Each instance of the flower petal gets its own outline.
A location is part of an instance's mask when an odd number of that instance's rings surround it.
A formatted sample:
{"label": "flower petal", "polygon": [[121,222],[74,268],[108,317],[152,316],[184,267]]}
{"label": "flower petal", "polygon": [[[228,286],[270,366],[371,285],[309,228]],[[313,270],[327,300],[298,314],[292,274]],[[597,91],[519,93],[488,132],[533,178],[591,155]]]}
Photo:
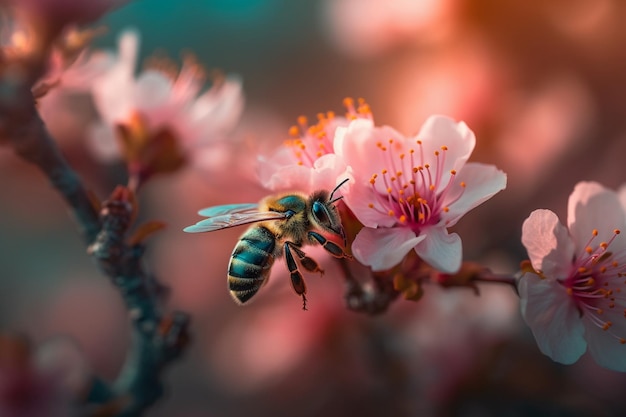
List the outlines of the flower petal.
{"label": "flower petal", "polygon": [[168,103],[171,98],[173,85],[171,79],[168,79],[165,75],[158,71],[154,70],[148,70],[144,72],[137,78],[135,86],[135,94],[134,103],[138,108],[147,109],[158,107]]}
{"label": "flower petal", "polygon": [[544,209],[540,209],[532,212],[530,216],[524,221],[522,228],[522,242],[526,249],[534,269],[542,272],[548,279],[559,279],[564,278],[569,274],[575,249],[571,238],[566,227],[560,222],[556,214],[549,210]]}
{"label": "flower petal", "polygon": [[346,191],[342,187],[342,192],[346,204],[361,223],[365,226],[371,228],[383,227],[390,228],[394,226],[397,222],[396,218],[387,214],[389,209],[381,202],[382,198],[373,187],[366,187],[360,184],[356,183],[356,176],[351,172],[351,178],[354,179],[349,185]]}
{"label": "flower petal", "polygon": [[456,233],[448,234],[447,229],[442,226],[436,226],[423,229],[419,237],[425,237],[415,248],[416,253],[426,262],[439,271],[446,273],[456,273],[460,268],[462,260],[462,245],[460,237]]}
{"label": "flower petal", "polygon": [[[134,31],[126,31],[118,38],[118,43],[119,53],[116,58],[116,62],[107,72],[97,79],[94,83],[92,92],[95,106],[102,119],[106,122],[112,124],[116,122],[121,118],[128,113],[132,106],[132,101],[134,97],[133,88],[133,76],[137,58],[139,42],[139,34]],[[119,94],[121,90],[125,94]]]}
{"label": "flower petal", "polygon": [[448,183],[451,170],[460,170],[466,162],[474,149],[476,142],[475,135],[464,122],[458,122],[446,116],[436,115],[430,117],[426,120],[416,138],[417,140],[421,140],[424,153],[424,162],[428,163],[432,166],[436,166],[434,152],[441,152],[442,145],[448,148],[445,153],[445,159],[442,169],[443,174],[441,183],[444,185]]}
{"label": "flower petal", "polygon": [[[463,168],[456,176],[453,187],[450,192],[443,201],[443,205],[450,209],[447,213],[441,215],[448,227],[453,226],[466,213],[490,198],[498,192],[506,188],[507,178],[506,174],[492,165],[488,165],[477,163],[468,163]],[[465,187],[460,186],[461,182],[465,183]]]}
{"label": "flower petal", "polygon": [[[341,127],[337,128],[333,144],[336,153],[342,157],[347,165],[351,166],[356,178],[361,186],[370,187],[369,180],[373,174],[380,174],[382,170],[390,168],[388,159],[383,157],[383,152],[379,144],[387,144],[390,139],[394,139],[394,152],[401,153],[398,149],[403,149],[406,139],[398,132],[389,126],[375,127],[372,120],[366,119],[356,119],[351,121],[347,128]],[[381,192],[386,192],[386,187],[381,183],[376,185]]]}
{"label": "flower petal", "polygon": [[417,236],[410,229],[404,228],[382,228],[376,229],[364,227],[357,235],[352,245],[352,251],[356,259],[363,264],[370,266],[375,271],[387,270],[400,263],[409,251],[425,238],[425,236]]}
{"label": "flower petal", "polygon": [[115,133],[109,124],[101,123],[97,123],[89,127],[87,145],[101,160],[109,162],[121,158],[121,151],[116,138]]}
{"label": "flower petal", "polygon": [[[616,326],[612,326],[608,330],[604,330],[589,320],[585,320],[586,334],[586,338],[588,342],[589,352],[598,364],[606,368],[622,372],[626,372],[626,344],[622,344],[618,338],[614,336],[611,332],[615,333],[624,334],[624,333],[617,331]],[[605,318],[616,324],[624,322],[623,313],[618,313],[613,321],[608,317]],[[622,331],[624,326],[619,326]]]}
{"label": "flower petal", "polygon": [[397,222],[396,218],[387,214],[390,209],[380,202],[387,199],[387,192],[383,182],[379,181],[373,186],[369,181],[373,174],[381,172],[386,166],[385,158],[377,157],[383,152],[376,144],[387,143],[389,139],[393,137],[396,146],[404,146],[404,138],[396,131],[389,127],[375,127],[370,119],[355,119],[346,127],[338,127],[335,133],[334,144],[335,152],[344,162],[349,167],[353,180],[343,193],[345,202],[362,224],[368,227],[375,228],[380,226],[391,227]]}
{"label": "flower petal", "polygon": [[[597,243],[608,241],[613,235],[615,228],[624,230],[626,223],[626,216],[617,194],[595,182],[580,182],[575,187],[568,201],[568,226],[577,250],[584,249],[591,237],[594,229],[598,231]],[[626,239],[617,239],[611,246],[611,250],[614,252],[626,249]]]}
{"label": "flower petal", "polygon": [[259,176],[263,186],[272,190],[284,190],[293,189],[305,192],[312,192],[320,189],[331,190],[336,186],[337,180],[347,178],[346,167],[341,158],[334,154],[327,154],[322,156],[315,161],[313,167],[309,167],[290,163],[291,153],[289,149],[286,148],[276,153],[271,159],[260,157],[258,168]]}
{"label": "flower petal", "polygon": [[528,273],[523,276],[518,285],[521,302],[521,311],[525,321],[531,329],[541,352],[558,362],[564,364],[571,364],[577,361],[586,350],[587,344],[583,336],[585,329],[578,310],[572,300],[561,285],[554,280],[542,279],[534,274]]}

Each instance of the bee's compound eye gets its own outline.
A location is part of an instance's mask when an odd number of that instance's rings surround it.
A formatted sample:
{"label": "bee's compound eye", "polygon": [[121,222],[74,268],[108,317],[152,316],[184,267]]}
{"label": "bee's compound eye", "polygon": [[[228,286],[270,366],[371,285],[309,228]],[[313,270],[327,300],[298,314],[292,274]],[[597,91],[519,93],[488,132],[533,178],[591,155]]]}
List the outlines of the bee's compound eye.
{"label": "bee's compound eye", "polygon": [[323,225],[330,227],[331,223],[329,217],[328,211],[324,204],[318,201],[313,202],[312,210],[313,214],[317,221]]}

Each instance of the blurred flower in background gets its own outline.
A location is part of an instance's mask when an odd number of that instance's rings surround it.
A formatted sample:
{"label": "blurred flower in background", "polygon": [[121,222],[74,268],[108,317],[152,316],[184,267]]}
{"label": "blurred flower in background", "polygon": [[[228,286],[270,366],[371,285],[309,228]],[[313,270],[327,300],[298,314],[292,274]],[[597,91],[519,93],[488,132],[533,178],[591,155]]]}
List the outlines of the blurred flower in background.
{"label": "blurred flower in background", "polygon": [[[240,81],[235,78],[216,78],[211,89],[199,96],[205,76],[204,70],[189,57],[179,71],[167,71],[168,67],[148,69],[136,78],[134,74],[137,58],[139,40],[137,33],[127,32],[121,35],[119,42],[119,54],[113,57],[114,63],[106,73],[96,79],[93,86],[94,104],[103,122],[92,130],[94,148],[103,159],[122,155],[128,164],[131,176],[136,175],[143,181],[156,172],[167,172],[179,169],[196,151],[200,152],[202,147],[220,143],[237,122],[243,107],[243,100]],[[223,168],[224,163],[214,157],[212,169]]]}
{"label": "blurred flower in background", "polygon": [[384,53],[389,49],[405,43],[414,42],[425,43],[444,36],[452,27],[451,22],[456,2],[446,0],[327,0],[324,3],[326,19],[328,23],[331,39],[342,51],[360,57],[366,57]]}

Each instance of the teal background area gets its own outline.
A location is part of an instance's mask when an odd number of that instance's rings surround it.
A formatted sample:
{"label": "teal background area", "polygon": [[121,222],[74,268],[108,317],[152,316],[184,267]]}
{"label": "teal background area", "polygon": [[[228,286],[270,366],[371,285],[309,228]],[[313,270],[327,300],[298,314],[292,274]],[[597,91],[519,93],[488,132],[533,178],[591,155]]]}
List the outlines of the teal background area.
{"label": "teal background area", "polygon": [[243,78],[247,97],[253,105],[280,110],[293,121],[300,114],[311,114],[340,107],[343,97],[367,93],[366,83],[361,82],[358,74],[350,75],[351,62],[333,49],[323,34],[322,3],[315,1],[261,0],[210,1],[194,0],[175,2],[156,0],[138,0],[108,15],[102,21],[109,29],[109,33],[97,41],[96,45],[111,46],[119,32],[130,27],[138,29],[142,35],[141,55],[145,57],[158,50],[166,50],[171,57],[177,58],[182,51],[192,51],[207,68],[238,74]]}

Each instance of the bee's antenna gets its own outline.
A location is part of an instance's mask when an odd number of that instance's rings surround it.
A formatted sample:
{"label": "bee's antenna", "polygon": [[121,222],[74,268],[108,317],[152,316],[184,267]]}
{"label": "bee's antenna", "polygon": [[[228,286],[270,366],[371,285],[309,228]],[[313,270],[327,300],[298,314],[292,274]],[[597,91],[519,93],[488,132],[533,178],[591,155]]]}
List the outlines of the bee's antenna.
{"label": "bee's antenna", "polygon": [[347,178],[344,180],[336,186],[330,194],[329,203],[333,203],[343,198],[343,196],[340,196],[335,199],[333,199],[333,196],[336,191],[343,185],[350,180]]}

